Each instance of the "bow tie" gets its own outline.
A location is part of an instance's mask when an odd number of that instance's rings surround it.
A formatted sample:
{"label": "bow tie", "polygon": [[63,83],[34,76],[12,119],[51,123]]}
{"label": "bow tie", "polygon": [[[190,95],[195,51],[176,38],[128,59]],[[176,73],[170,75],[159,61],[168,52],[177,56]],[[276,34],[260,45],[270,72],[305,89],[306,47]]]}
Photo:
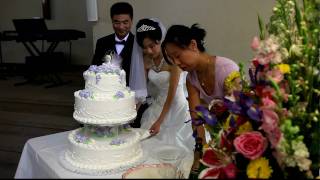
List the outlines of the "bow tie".
{"label": "bow tie", "polygon": [[126,41],[124,40],[120,41],[115,41],[115,44],[120,44],[125,45]]}

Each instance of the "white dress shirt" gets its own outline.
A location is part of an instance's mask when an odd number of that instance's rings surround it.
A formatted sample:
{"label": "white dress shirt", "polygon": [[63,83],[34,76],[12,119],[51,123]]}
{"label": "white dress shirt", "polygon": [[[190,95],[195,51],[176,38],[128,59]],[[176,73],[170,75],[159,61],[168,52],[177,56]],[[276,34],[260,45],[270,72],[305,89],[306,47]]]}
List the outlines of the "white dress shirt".
{"label": "white dress shirt", "polygon": [[[118,55],[121,53],[124,47],[124,45],[122,44],[115,44],[116,50]],[[115,35],[115,41],[124,41],[122,40],[126,41],[127,41],[127,40],[129,36],[129,32],[126,37],[121,40],[116,36],[118,35]]]}

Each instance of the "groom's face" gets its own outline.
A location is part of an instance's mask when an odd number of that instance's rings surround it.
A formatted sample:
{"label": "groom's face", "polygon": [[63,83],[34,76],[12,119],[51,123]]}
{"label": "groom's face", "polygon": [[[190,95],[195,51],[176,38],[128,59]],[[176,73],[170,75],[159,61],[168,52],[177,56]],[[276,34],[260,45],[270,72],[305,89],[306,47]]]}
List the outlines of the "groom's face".
{"label": "groom's face", "polygon": [[113,28],[116,34],[119,39],[122,39],[130,32],[132,24],[132,20],[129,14],[115,14],[117,15],[113,15],[112,20]]}

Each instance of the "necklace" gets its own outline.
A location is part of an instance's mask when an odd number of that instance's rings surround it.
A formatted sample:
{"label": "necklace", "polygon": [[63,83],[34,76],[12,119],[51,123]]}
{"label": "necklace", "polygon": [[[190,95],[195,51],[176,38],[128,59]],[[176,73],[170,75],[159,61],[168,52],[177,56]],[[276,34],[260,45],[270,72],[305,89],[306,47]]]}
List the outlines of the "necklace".
{"label": "necklace", "polygon": [[[198,71],[198,77],[199,83],[203,89],[204,87],[205,89],[207,82],[208,84],[208,77],[210,80],[209,76],[211,76],[211,74],[209,70],[214,64],[215,63],[211,63],[211,57],[209,58],[208,59],[206,66],[204,70],[200,71],[200,74]],[[203,78],[204,77],[206,78]]]}
{"label": "necklace", "polygon": [[[207,73],[209,68],[211,68],[211,65],[210,60],[211,58],[209,58],[206,66],[205,70],[201,71],[203,73],[200,74],[199,73],[198,78],[199,76],[200,75],[201,78],[202,77],[204,76],[201,74],[203,74]],[[203,79],[205,78],[202,78],[201,82],[199,77],[200,85],[203,87],[205,87],[206,83],[205,80],[206,82],[207,78]]]}
{"label": "necklace", "polygon": [[155,64],[153,59],[151,60],[152,66],[152,67],[156,72],[160,72],[162,67],[164,63],[164,58],[162,58],[159,65],[157,67]]}

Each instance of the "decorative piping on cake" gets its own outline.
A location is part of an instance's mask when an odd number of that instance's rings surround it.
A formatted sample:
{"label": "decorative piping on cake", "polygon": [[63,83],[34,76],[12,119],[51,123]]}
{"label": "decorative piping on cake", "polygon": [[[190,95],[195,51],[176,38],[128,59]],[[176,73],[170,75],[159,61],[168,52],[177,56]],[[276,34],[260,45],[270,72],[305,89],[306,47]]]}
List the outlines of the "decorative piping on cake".
{"label": "decorative piping on cake", "polygon": [[79,168],[80,168],[80,172],[86,172],[85,169],[88,169],[90,172],[90,174],[92,170],[96,170],[97,172],[91,174],[104,175],[114,173],[130,168],[130,166],[134,166],[140,164],[143,159],[143,153],[142,149],[139,149],[137,155],[130,160],[125,161],[127,162],[116,163],[112,163],[104,165],[99,165],[85,164],[77,162],[76,161],[73,153],[69,151],[66,151],[64,154],[64,159],[73,166]]}
{"label": "decorative piping on cake", "polygon": [[91,90],[83,89],[85,90],[81,90],[74,92],[74,95],[76,98],[89,100],[92,99],[96,101],[113,100],[128,99],[135,98],[135,96],[134,91],[129,91],[126,89],[125,89],[122,91],[116,91],[105,93],[98,93],[94,92]]}
{"label": "decorative piping on cake", "polygon": [[129,142],[124,144],[120,144],[116,146],[110,145],[106,146],[102,146],[94,144],[88,144],[80,143],[76,141],[75,141],[74,137],[76,136],[77,132],[81,130],[81,128],[79,128],[69,133],[69,134],[68,138],[71,143],[75,146],[77,147],[94,150],[94,149],[99,150],[116,150],[128,148],[131,146],[135,146],[140,139],[140,134],[137,132],[135,132],[135,137]]}
{"label": "decorative piping on cake", "polygon": [[113,124],[111,123],[120,124],[124,124],[134,119],[137,115],[137,113],[133,107],[132,110],[126,113],[122,112],[123,113],[118,112],[118,113],[112,116],[111,117],[111,113],[105,112],[101,115],[96,115],[91,114],[84,110],[79,110],[79,108],[75,108],[73,115],[74,119],[76,119],[76,120],[90,124],[97,124],[95,125],[104,124]]}

